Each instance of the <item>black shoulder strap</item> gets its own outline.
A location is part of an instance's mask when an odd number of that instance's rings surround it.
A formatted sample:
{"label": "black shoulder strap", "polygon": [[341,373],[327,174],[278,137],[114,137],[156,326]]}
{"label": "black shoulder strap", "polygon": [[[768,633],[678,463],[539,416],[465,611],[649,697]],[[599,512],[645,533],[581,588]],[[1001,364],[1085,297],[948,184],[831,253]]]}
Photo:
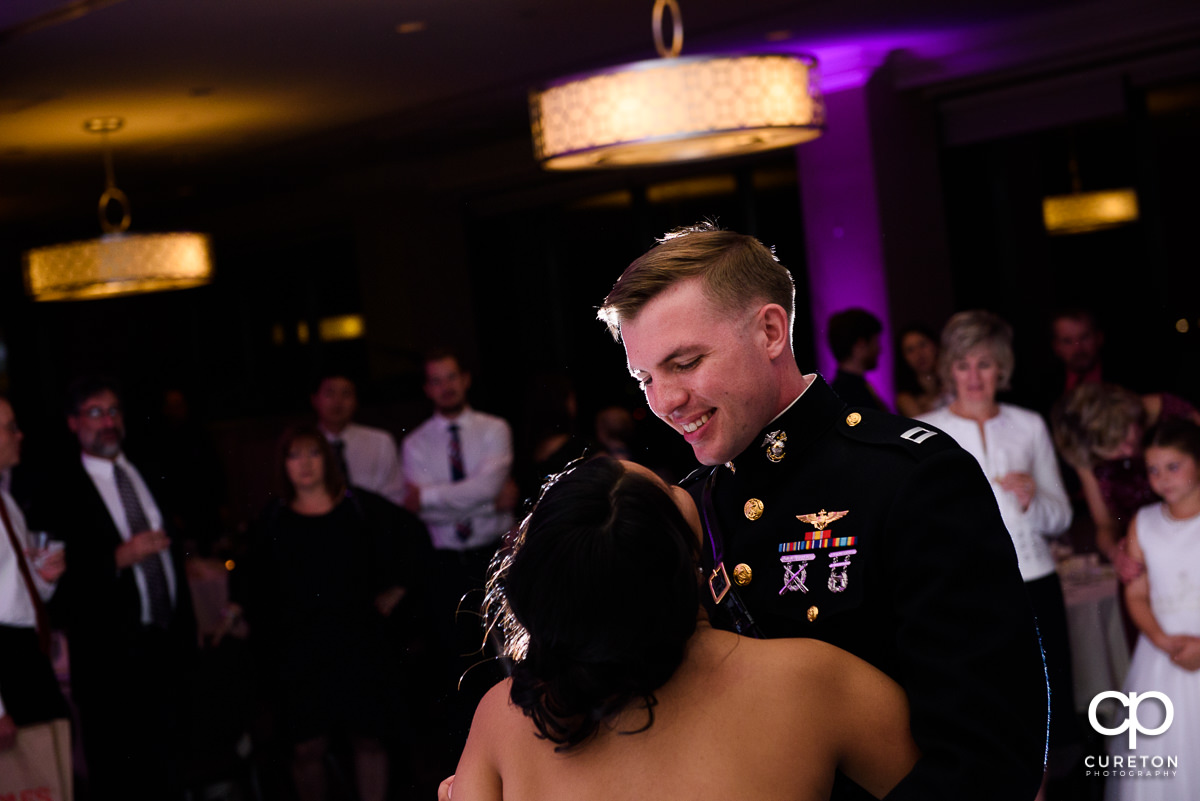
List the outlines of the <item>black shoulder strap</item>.
{"label": "black shoulder strap", "polygon": [[719,527],[712,496],[717,474],[720,469],[720,465],[714,466],[706,480],[702,493],[701,511],[705,530],[712,551],[714,568],[707,582],[715,604],[724,608],[729,615],[735,629],[739,634],[760,639],[765,638],[745,605],[730,581],[723,562],[723,539]]}

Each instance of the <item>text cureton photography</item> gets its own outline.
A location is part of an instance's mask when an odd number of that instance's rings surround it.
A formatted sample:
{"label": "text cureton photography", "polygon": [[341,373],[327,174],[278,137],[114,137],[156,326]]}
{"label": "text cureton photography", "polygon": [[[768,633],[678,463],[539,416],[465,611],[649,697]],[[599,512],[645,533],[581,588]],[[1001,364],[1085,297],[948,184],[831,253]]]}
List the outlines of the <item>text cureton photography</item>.
{"label": "text cureton photography", "polygon": [[[1151,753],[1132,753],[1139,748],[1138,734],[1144,735],[1140,745],[1145,750],[1164,745],[1155,738],[1168,730],[1174,720],[1174,705],[1168,695],[1157,691],[1124,693],[1112,691],[1096,694],[1089,705],[1088,718],[1093,729],[1102,735],[1113,737],[1127,733],[1127,743],[1130,753],[1115,753],[1118,746],[1115,742],[1112,748],[1113,753],[1086,756],[1084,760],[1085,775],[1090,777],[1149,778],[1174,778],[1178,775],[1179,761],[1178,754]],[[1116,726],[1107,726],[1101,719],[1100,706],[1106,700],[1114,700],[1128,710],[1126,717]],[[1146,726],[1139,714],[1140,703],[1150,700],[1154,712],[1152,725]]]}
{"label": "text cureton photography", "polygon": [[1178,767],[1178,757],[1156,755],[1150,756],[1128,755],[1087,755],[1084,761],[1087,776],[1108,777],[1112,776],[1129,777],[1172,777],[1176,775]]}

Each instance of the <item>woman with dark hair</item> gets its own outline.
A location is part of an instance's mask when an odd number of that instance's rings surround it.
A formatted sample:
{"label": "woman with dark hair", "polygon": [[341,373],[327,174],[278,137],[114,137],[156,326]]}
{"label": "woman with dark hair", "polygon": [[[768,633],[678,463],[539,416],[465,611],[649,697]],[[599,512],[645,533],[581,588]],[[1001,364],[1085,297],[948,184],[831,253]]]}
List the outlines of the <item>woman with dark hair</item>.
{"label": "woman with dark hair", "polygon": [[945,405],[947,401],[943,384],[938,368],[939,353],[938,338],[932,331],[919,323],[903,328],[897,338],[896,379],[896,410],[902,416],[913,417],[930,412]]}
{"label": "woman with dark hair", "polygon": [[918,754],[910,734],[903,690],[875,668],[821,641],[795,639],[755,640],[711,628],[699,603],[699,521],[695,504],[684,490],[666,485],[645,467],[598,456],[552,482],[521,526],[514,550],[497,565],[489,582],[488,621],[504,631],[513,677],[491,689],[480,704],[454,780],[453,796],[460,801],[511,799],[690,799],[699,798],[828,799],[837,768],[879,798],[891,790],[912,767]]}
{"label": "woman with dark hair", "polygon": [[268,507],[252,532],[250,562],[246,579],[246,615],[262,657],[266,687],[275,696],[277,723],[292,747],[292,775],[300,801],[327,797],[326,759],[333,737],[348,737],[352,750],[359,797],[366,801],[383,801],[386,795],[389,763],[383,740],[401,730],[405,714],[398,692],[399,682],[385,659],[390,644],[384,623],[400,606],[413,604],[414,577],[429,542],[418,520],[379,496],[358,488],[348,489],[330,445],[314,427],[286,431],[280,443],[281,499]]}

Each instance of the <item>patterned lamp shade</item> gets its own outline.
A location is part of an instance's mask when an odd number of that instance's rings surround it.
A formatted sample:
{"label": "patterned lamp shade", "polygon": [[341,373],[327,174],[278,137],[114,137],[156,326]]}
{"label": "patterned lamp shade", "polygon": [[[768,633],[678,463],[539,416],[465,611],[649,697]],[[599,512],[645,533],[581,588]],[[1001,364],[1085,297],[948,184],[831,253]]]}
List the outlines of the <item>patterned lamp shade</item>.
{"label": "patterned lamp shade", "polygon": [[823,104],[814,82],[815,59],[792,55],[760,54],[657,59],[567,78],[531,93],[530,102],[535,155],[544,168],[554,170],[614,168],[706,159],[756,152],[798,144],[820,136],[824,122]]}
{"label": "patterned lamp shade", "polygon": [[1074,234],[1102,230],[1137,221],[1139,217],[1138,201],[1136,191],[1132,189],[1081,192],[1043,198],[1043,218],[1046,231],[1051,234]]}
{"label": "patterned lamp shade", "polygon": [[185,233],[147,234],[132,235],[115,232],[96,239],[33,249],[24,254],[24,271],[26,288],[29,295],[38,301],[91,299],[193,287],[209,283],[213,273],[209,238],[203,234]]}

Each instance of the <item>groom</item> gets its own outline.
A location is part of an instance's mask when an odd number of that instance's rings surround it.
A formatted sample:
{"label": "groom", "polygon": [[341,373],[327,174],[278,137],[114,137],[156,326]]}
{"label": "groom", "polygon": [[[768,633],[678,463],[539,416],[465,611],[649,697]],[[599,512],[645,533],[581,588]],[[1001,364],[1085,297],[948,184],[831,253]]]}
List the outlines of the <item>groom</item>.
{"label": "groom", "polygon": [[[881,669],[903,686],[910,700],[912,733],[924,757],[887,799],[994,799],[1001,801],[1033,799],[1041,782],[1046,741],[1047,691],[1038,637],[1011,545],[991,491],[975,460],[943,432],[872,409],[848,407],[817,374],[803,375],[791,347],[794,289],[791,276],[766,247],[751,237],[703,226],[675,232],[628,267],[598,312],[625,349],[630,373],[639,381],[652,411],[690,444],[703,467],[684,482],[702,510],[708,541],[703,551],[707,601],[714,625],[766,637],[814,637],[842,647]],[[866,797],[861,789],[839,776],[834,798]]]}

